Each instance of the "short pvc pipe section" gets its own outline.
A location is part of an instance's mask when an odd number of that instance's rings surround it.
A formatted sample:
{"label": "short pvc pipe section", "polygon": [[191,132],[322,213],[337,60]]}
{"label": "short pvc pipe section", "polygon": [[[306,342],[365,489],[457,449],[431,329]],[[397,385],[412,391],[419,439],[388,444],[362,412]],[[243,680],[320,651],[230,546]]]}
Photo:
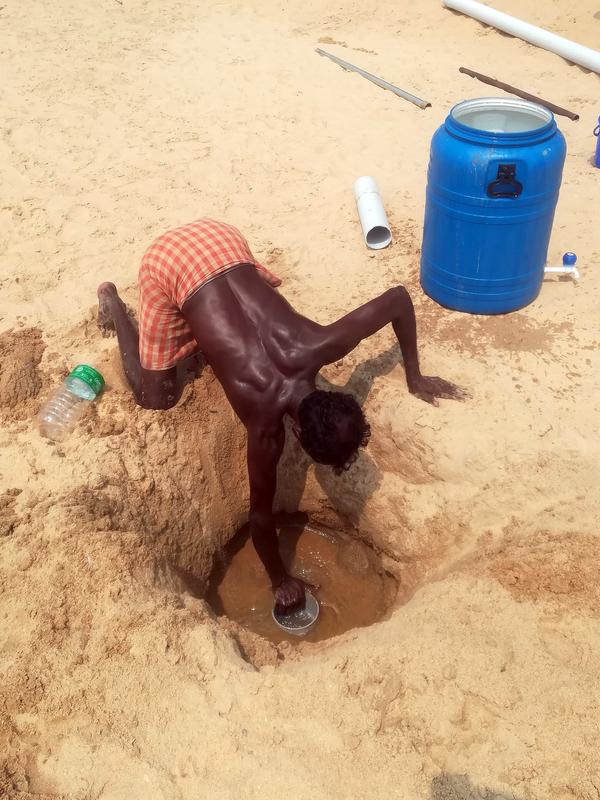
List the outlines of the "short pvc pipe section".
{"label": "short pvc pipe section", "polygon": [[372,249],[376,249],[386,247],[391,241],[391,235],[389,229],[384,226],[376,226],[369,231],[366,237],[367,246]]}
{"label": "short pvc pipe section", "polygon": [[363,232],[364,240],[367,247],[371,249],[382,249],[388,246],[392,240],[392,236],[383,204],[375,178],[368,176],[362,176],[355,181],[354,190],[358,212]]}

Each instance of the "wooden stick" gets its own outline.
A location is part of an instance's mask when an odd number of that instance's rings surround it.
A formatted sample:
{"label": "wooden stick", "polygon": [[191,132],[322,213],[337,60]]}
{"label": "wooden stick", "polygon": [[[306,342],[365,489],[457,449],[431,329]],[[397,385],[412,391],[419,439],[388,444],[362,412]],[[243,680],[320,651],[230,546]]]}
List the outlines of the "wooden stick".
{"label": "wooden stick", "polygon": [[567,117],[574,121],[579,120],[579,115],[536,96],[530,94],[511,85],[498,81],[496,79],[460,66],[459,71],[484,83],[495,87],[530,101],[535,102],[545,107],[554,113],[560,115]]}

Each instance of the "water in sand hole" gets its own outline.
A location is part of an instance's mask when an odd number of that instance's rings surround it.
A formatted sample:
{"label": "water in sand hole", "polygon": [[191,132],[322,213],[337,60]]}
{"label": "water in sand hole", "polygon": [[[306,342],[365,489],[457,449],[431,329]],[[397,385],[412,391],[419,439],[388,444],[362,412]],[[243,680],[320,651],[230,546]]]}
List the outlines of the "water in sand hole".
{"label": "water in sand hole", "polygon": [[318,530],[312,526],[287,526],[279,528],[280,552],[290,574],[318,587],[314,592],[320,604],[320,615],[315,625],[301,638],[281,630],[272,619],[273,598],[267,576],[248,536],[239,536],[230,544],[223,560],[216,567],[211,577],[207,599],[217,614],[227,616],[254,632],[274,642],[287,641],[294,643],[305,641],[315,642],[332,637],[353,628],[367,626],[380,619],[393,602],[397,592],[397,582],[382,566],[380,560],[373,550],[362,542],[342,533]]}

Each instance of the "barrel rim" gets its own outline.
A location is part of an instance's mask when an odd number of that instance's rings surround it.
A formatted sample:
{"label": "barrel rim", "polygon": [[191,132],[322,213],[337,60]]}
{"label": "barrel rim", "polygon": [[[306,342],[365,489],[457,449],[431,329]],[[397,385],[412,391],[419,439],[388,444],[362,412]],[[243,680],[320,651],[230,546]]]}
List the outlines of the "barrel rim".
{"label": "barrel rim", "polygon": [[[477,141],[484,140],[500,141],[505,143],[530,141],[554,132],[557,128],[554,116],[550,110],[539,104],[516,98],[494,97],[482,97],[462,101],[452,107],[446,120],[446,126],[452,132]],[[540,119],[540,126],[524,131],[494,131],[474,127],[463,122],[457,116],[457,111],[491,110],[495,108],[507,109],[517,111],[527,111]]]}

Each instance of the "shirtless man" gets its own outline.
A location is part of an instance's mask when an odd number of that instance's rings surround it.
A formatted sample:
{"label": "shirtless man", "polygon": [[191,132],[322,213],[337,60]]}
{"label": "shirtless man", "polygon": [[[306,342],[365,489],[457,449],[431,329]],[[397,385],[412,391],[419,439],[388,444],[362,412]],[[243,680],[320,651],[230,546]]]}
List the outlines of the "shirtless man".
{"label": "shirtless man", "polygon": [[283,418],[287,413],[293,421],[293,430],[305,451],[318,463],[331,465],[337,472],[348,468],[368,441],[370,430],[361,409],[351,394],[316,390],[315,382],[319,369],[348,355],[361,341],[391,323],[400,345],[409,393],[437,406],[437,398],[463,399],[461,389],[440,378],[422,376],[419,366],[414,306],[406,289],[398,285],[329,325],[321,325],[299,314],[274,288],[282,282],[254,259],[245,239],[235,227],[205,218],[161,235],[144,254],[139,275],[139,333],[113,283],[102,283],[98,289],[100,325],[114,324],[126,376],[138,404],[147,409],[169,409],[178,402],[182,390],[181,361],[199,349],[221,383],[234,410],[248,431],[247,458],[250,489],[250,531],[254,545],[270,579],[276,604],[285,610],[303,602],[305,584],[287,573],[280,556],[272,508],[276,487],[276,474],[285,439]]}

